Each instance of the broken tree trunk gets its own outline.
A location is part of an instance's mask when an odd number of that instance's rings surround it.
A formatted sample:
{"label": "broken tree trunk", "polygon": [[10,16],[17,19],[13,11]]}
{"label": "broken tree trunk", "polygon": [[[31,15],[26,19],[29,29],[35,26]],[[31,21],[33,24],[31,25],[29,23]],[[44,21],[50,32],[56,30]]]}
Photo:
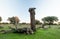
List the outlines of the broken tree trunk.
{"label": "broken tree trunk", "polygon": [[31,25],[31,29],[34,31],[36,31],[35,20],[35,9],[37,8],[29,8],[30,15]]}

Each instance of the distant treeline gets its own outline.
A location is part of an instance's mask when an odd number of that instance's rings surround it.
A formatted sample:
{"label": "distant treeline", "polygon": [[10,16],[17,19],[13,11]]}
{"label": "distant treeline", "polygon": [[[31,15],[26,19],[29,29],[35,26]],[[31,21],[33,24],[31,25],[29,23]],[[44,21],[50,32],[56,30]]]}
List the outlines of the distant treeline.
{"label": "distant treeline", "polygon": [[[49,24],[53,25],[60,24],[60,22],[59,22],[56,21],[58,21],[59,20],[58,17],[54,16],[46,16],[48,17],[43,17],[41,20],[43,21],[41,22],[37,19],[35,19],[35,24],[40,24],[38,25],[43,24],[49,25]],[[19,23],[20,21],[20,20],[17,16],[9,17],[8,17],[7,21],[9,21],[9,23],[8,22],[4,23],[6,22],[1,22],[3,20],[1,16],[0,15],[0,20],[1,23],[0,24],[13,24],[17,23],[18,25],[18,23],[21,24],[31,24],[29,23],[24,22],[20,23]],[[53,22],[57,22],[55,23]]]}

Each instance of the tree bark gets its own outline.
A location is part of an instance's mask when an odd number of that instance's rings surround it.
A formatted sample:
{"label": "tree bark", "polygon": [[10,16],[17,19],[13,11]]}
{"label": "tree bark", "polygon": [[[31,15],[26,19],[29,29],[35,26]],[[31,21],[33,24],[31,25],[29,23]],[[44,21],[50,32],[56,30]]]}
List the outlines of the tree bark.
{"label": "tree bark", "polygon": [[29,8],[30,16],[30,18],[31,22],[30,20],[31,24],[31,29],[34,31],[36,31],[35,20],[35,10],[34,12],[35,8]]}
{"label": "tree bark", "polygon": [[35,20],[35,15],[34,14],[30,14],[31,22],[31,29],[34,31],[36,31]]}

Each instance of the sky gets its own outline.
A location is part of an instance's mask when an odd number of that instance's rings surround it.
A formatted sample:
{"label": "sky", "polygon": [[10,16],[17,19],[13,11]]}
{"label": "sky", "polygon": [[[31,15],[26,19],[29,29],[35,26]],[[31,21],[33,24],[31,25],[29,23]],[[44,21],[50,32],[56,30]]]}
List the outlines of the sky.
{"label": "sky", "polygon": [[30,23],[30,14],[28,10],[30,9],[28,8],[35,7],[36,8],[35,13],[36,11],[35,19],[37,19],[41,21],[42,18],[48,16],[57,16],[60,20],[60,0],[0,0],[0,15],[2,18],[3,19],[2,22],[10,22],[6,20],[8,19],[8,17],[18,16],[20,20],[20,22],[25,22]]}

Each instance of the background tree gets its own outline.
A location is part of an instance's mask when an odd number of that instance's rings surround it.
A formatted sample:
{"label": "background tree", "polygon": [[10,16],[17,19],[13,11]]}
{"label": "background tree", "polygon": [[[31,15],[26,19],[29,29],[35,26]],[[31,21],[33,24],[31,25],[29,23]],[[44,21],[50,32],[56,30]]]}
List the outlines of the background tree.
{"label": "background tree", "polygon": [[[48,23],[50,25],[54,23],[55,20],[57,23],[58,19],[56,16],[48,16],[43,18],[42,17],[42,21],[45,23],[43,24]],[[50,27],[50,26],[49,25],[49,27]]]}
{"label": "background tree", "polygon": [[2,21],[2,17],[0,15],[0,23]]}
{"label": "background tree", "polygon": [[42,24],[39,20],[35,20],[35,24]]}
{"label": "background tree", "polygon": [[24,25],[28,23],[25,22],[20,23]]}
{"label": "background tree", "polygon": [[15,17],[10,17],[7,19],[11,22],[10,23],[15,25],[15,26],[17,30],[17,26],[20,20],[19,19],[16,15]]}

